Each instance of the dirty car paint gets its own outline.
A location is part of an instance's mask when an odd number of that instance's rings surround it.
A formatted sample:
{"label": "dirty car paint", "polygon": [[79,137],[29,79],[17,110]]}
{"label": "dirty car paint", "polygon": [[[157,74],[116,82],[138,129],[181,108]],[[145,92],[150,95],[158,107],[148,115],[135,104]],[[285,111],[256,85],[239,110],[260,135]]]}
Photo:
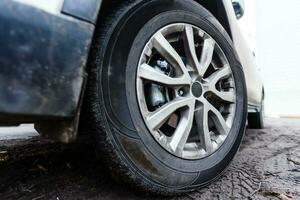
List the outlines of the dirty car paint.
{"label": "dirty car paint", "polygon": [[2,0],[0,3],[0,92],[0,120],[4,114],[30,116],[70,117],[75,114],[80,95],[83,80],[84,70],[94,29],[94,25],[69,17],[62,15],[53,15],[38,9],[8,0]]}

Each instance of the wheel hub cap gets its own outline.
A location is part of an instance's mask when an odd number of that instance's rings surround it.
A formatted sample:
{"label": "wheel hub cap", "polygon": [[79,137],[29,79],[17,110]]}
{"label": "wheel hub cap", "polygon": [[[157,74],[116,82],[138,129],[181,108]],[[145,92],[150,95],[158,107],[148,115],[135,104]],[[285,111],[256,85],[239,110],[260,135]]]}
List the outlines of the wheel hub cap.
{"label": "wheel hub cap", "polygon": [[200,82],[194,82],[192,85],[191,89],[192,91],[193,96],[197,98],[201,97],[202,93],[202,87]]}

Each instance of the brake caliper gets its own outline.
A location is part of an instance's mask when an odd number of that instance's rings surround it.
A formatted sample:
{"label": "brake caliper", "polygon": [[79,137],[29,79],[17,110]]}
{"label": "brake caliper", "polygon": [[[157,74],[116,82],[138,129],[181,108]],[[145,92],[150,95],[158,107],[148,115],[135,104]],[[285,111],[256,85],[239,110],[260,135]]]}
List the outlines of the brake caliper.
{"label": "brake caliper", "polygon": [[[155,110],[160,107],[162,106],[169,101],[169,97],[168,90],[166,87],[156,84],[151,83],[149,87],[149,104],[151,108],[151,110]],[[173,75],[174,71],[172,67],[167,61],[163,60],[155,60],[153,64],[154,68],[160,71],[166,75],[171,77]]]}

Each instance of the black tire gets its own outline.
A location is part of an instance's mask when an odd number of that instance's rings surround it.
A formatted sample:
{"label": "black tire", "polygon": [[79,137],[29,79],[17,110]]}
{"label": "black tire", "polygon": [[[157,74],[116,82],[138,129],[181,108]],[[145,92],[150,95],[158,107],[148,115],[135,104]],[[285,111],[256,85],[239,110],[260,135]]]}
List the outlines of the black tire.
{"label": "black tire", "polygon": [[[138,0],[124,3],[107,17],[99,19],[104,23],[98,26],[91,54],[89,69],[89,78],[86,97],[84,105],[84,116],[88,118],[84,123],[86,129],[93,130],[99,151],[116,180],[121,180],[145,192],[167,195],[173,195],[191,191],[199,187],[206,185],[214,180],[226,169],[236,153],[243,137],[247,114],[247,101],[244,75],[230,39],[226,32],[213,16],[203,7],[191,0],[180,0],[164,1],[158,0],[144,1]],[[235,116],[232,128],[224,144],[213,154],[208,157],[197,160],[187,160],[176,157],[165,150],[156,142],[147,129],[140,113],[136,96],[135,81],[137,66],[142,49],[151,35],[161,27],[173,22],[186,22],[194,24],[203,29],[217,41],[227,57],[232,69],[233,75],[236,80],[237,99]]]}
{"label": "black tire", "polygon": [[260,110],[261,111],[259,111],[255,113],[249,113],[248,116],[248,127],[251,129],[263,129],[265,126],[265,115],[264,111],[265,113],[264,104],[264,99],[262,99]]}

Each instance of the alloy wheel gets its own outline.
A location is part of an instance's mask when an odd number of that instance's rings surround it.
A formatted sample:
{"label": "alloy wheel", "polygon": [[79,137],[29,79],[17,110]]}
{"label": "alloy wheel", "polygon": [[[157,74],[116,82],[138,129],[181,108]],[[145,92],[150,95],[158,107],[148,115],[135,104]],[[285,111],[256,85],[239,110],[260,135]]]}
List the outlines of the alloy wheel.
{"label": "alloy wheel", "polygon": [[236,94],[234,78],[228,61],[223,51],[213,38],[202,29],[190,24],[182,23],[175,23],[162,28],[153,35],[145,46],[138,65],[136,86],[137,92],[137,97],[141,114],[149,131],[155,139],[165,150],[178,157],[185,159],[199,159],[210,155],[219,149],[229,134],[233,122],[236,102]]}

